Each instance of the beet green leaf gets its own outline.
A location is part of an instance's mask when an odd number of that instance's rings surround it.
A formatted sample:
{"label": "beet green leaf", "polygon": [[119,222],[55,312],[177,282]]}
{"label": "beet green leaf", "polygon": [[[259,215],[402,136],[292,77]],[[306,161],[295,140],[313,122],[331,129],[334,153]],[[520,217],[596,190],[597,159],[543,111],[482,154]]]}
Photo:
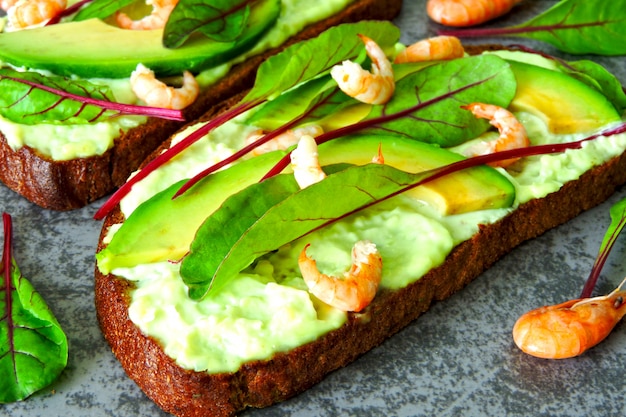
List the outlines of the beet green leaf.
{"label": "beet green leaf", "polygon": [[573,54],[626,55],[626,0],[563,0],[534,18],[522,24],[505,28],[485,29],[450,30],[440,30],[440,34],[452,35],[463,37],[513,36],[529,38],[552,44],[561,51]]}
{"label": "beet green leaf", "polygon": [[329,175],[323,180],[303,189],[299,188],[292,175],[283,174],[253,185],[228,198],[221,207],[208,218],[199,229],[187,255],[181,263],[181,275],[189,290],[189,296],[195,300],[205,296],[209,290],[216,291],[232,279],[258,257],[276,249],[316,229],[331,223],[362,208],[388,197],[427,177],[431,172],[415,174],[407,173],[387,165],[369,164],[362,166],[349,166]]}
{"label": "beet green leaf", "polygon": [[[14,122],[22,124],[30,124],[51,123],[55,124],[86,123],[97,120],[105,115],[105,111],[100,107],[87,105],[83,102],[58,95],[62,92],[82,97],[88,97],[99,100],[113,101],[113,95],[108,87],[98,86],[82,80],[71,80],[63,77],[45,76],[35,72],[20,72],[5,68],[0,68],[0,85],[3,93],[0,97],[0,115]],[[46,90],[40,86],[56,90],[55,92]]]}
{"label": "beet green leaf", "polygon": [[167,22],[164,30],[163,41],[164,46],[168,48],[176,48],[183,44],[194,32],[198,31],[208,38],[218,42],[230,42],[236,40],[242,33],[247,23],[251,7],[260,1],[270,1],[274,2],[278,0],[180,0],[172,12]]}
{"label": "beet green leaf", "polygon": [[57,378],[66,366],[68,355],[67,339],[58,322],[42,298],[22,275],[11,253],[11,217],[4,212],[4,248],[0,271],[0,403],[5,403],[23,400],[35,392],[47,386]]}
{"label": "beet green leaf", "polygon": [[516,79],[507,62],[495,56],[483,55],[445,62],[427,67],[401,79],[396,86],[396,92],[387,104],[375,106],[365,120],[356,124],[351,128],[388,134],[391,133],[446,147],[453,146],[475,137],[486,130],[488,124],[460,106],[477,101],[496,105],[506,108],[515,95],[516,87]]}
{"label": "beet green leaf", "polygon": [[354,61],[364,54],[363,42],[359,39],[358,34],[364,34],[371,38],[383,49],[391,49],[399,39],[400,33],[398,28],[390,22],[372,21],[365,21],[357,23],[340,25],[327,30],[317,37],[310,40],[292,45],[279,54],[272,56],[260,66],[254,86],[243,101],[254,101],[260,98],[271,99],[301,83],[329,71],[333,66],[345,60],[350,60]]}
{"label": "beet green leaf", "polygon": [[113,94],[108,86],[97,85],[84,80],[73,80],[68,78],[56,76],[45,76],[35,72],[20,72],[7,68],[0,68],[0,86],[3,93],[0,97],[0,116],[20,124],[31,125],[43,123],[54,124],[79,124],[97,122],[112,117],[124,114],[131,114],[158,117],[175,120],[184,120],[181,110],[164,109],[144,106],[128,105],[115,102]]}

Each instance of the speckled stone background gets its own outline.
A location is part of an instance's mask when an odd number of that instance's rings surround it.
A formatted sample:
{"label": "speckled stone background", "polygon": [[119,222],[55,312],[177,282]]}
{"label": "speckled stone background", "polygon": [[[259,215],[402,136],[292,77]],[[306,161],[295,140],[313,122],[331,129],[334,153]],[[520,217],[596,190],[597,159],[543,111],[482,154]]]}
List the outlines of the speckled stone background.
{"label": "speckled stone background", "polygon": [[[609,220],[608,210],[611,204],[626,195],[622,190],[608,202],[535,240],[522,245],[461,292],[436,305],[413,324],[351,365],[330,375],[320,384],[296,398],[264,410],[250,410],[243,414],[251,416],[561,416],[624,416],[626,401],[626,324],[620,324],[606,341],[579,358],[560,361],[549,361],[532,358],[520,352],[512,343],[511,328],[519,315],[540,305],[557,303],[577,296],[589,271]],[[69,364],[59,380],[24,402],[0,406],[1,416],[44,417],[165,416],[126,376],[99,332],[93,304],[94,249],[101,224],[91,219],[102,200],[82,210],[65,213],[45,211],[29,203],[0,185],[0,209],[14,216],[15,254],[23,272],[48,302],[68,335],[70,346]],[[434,34],[437,27],[425,18],[425,0],[406,0],[402,13],[396,22],[403,30],[403,41],[408,43]],[[618,243],[601,277],[597,292],[606,293],[619,283],[626,272],[624,236]],[[502,26],[520,22],[546,9],[557,1],[526,0],[507,17],[494,22],[489,26]],[[626,83],[626,59],[591,57],[607,66]],[[502,43],[525,43],[553,54],[559,54],[551,46],[511,38],[495,40]]]}

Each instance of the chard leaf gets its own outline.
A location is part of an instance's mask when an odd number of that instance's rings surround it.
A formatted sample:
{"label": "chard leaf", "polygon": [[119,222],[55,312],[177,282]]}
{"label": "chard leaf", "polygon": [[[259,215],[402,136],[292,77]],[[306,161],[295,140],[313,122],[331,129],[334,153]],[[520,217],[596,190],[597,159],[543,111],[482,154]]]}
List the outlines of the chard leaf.
{"label": "chard leaf", "polygon": [[400,33],[398,27],[389,22],[375,21],[365,21],[357,23],[340,25],[329,29],[317,37],[310,40],[292,45],[279,54],[273,56],[266,60],[259,68],[254,87],[242,101],[250,102],[262,99],[270,99],[303,82],[323,74],[335,65],[345,60],[356,60],[365,53],[362,41],[358,38],[358,34],[365,34],[385,49],[392,49],[399,39]]}
{"label": "chard leaf", "polygon": [[56,379],[67,365],[68,351],[67,339],[58,322],[42,298],[21,274],[11,252],[11,217],[4,212],[4,248],[0,272],[0,403],[5,403],[23,400],[35,392],[47,386]]}
{"label": "chard leaf", "polygon": [[275,2],[278,0],[180,0],[172,12],[164,28],[163,43],[166,48],[176,48],[182,45],[194,32],[198,31],[208,38],[218,42],[230,42],[236,40],[242,33],[246,25],[252,5],[260,1],[271,1]]}
{"label": "chard leaf", "polygon": [[486,121],[477,118],[470,112],[459,107],[462,105],[477,101],[496,105],[506,108],[515,95],[516,89],[516,79],[507,62],[493,55],[481,55],[441,63],[430,66],[405,77],[397,83],[394,95],[388,103],[374,107],[366,119],[361,122],[362,128],[371,131],[383,131],[387,134],[392,133],[447,147],[459,144],[484,132],[488,126]]}
{"label": "chard leaf", "polygon": [[[339,90],[335,81],[328,75],[301,84],[295,88],[282,94],[274,99],[264,104],[247,119],[246,123],[263,129],[269,131],[276,129],[295,120],[300,120],[302,114],[309,114],[309,117],[319,117],[322,112],[327,114],[337,109],[331,102],[341,106],[349,102],[355,103]],[[308,111],[316,106],[321,102],[328,102],[331,107],[325,111],[321,109],[316,109],[314,115]]]}
{"label": "chard leaf", "polygon": [[[83,80],[71,80],[66,78],[54,76],[46,76],[33,72],[19,72],[6,68],[0,68],[0,85],[3,93],[0,97],[0,115],[14,122],[28,125],[44,123],[58,124],[79,123],[87,123],[111,115],[98,106],[88,105],[83,102],[57,94],[63,92],[83,97],[87,97],[99,100],[113,101],[113,95],[108,87],[95,85]],[[47,91],[37,86],[49,87],[58,91],[58,93]]]}
{"label": "chard leaf", "polygon": [[180,271],[192,299],[201,299],[209,290],[217,291],[258,257],[300,237],[365,205],[370,204],[398,190],[420,175],[405,173],[389,166],[370,164],[370,165],[350,167],[330,175],[323,180],[301,190],[292,175],[286,174],[273,177],[265,181],[255,184],[228,198],[220,208],[207,218],[198,231],[187,256],[183,258]]}
{"label": "chard leaf", "polygon": [[440,34],[461,37],[513,36],[529,38],[552,44],[561,51],[573,54],[626,55],[626,2],[622,0],[563,0],[534,18],[522,24],[505,28],[489,29],[439,30]]}
{"label": "chard leaf", "polygon": [[94,0],[80,9],[80,11],[73,17],[72,21],[81,21],[93,18],[105,19],[121,9],[135,2],[137,0]]}
{"label": "chard leaf", "polygon": [[7,68],[0,68],[0,83],[3,93],[0,97],[0,115],[16,123],[30,125],[43,123],[54,124],[77,124],[90,123],[107,119],[114,116],[128,114],[142,115],[174,120],[185,120],[180,110],[165,109],[153,107],[130,105],[116,103],[113,99],[113,94],[108,86],[97,85],[84,80],[77,80],[56,76],[44,76],[35,72],[20,72]]}

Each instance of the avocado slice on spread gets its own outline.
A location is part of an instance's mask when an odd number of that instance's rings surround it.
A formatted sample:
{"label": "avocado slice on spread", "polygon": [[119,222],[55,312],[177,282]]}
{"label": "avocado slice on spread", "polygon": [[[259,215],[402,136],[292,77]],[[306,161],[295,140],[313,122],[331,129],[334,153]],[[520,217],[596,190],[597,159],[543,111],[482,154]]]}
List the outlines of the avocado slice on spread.
{"label": "avocado slice on spread", "polygon": [[252,48],[256,43],[277,20],[281,8],[279,0],[258,2],[251,10],[246,29],[237,40],[230,42],[216,42],[199,35],[193,37],[180,47],[175,49],[167,49],[162,44],[163,29],[155,30],[126,30],[110,25],[99,19],[90,19],[83,21],[63,23],[44,27],[0,34],[0,61],[19,67],[50,71],[58,75],[69,76],[74,75],[85,78],[127,78],[140,62],[160,76],[179,75],[185,70],[196,72],[219,65]]}
{"label": "avocado slice on spread", "polygon": [[598,91],[584,83],[564,73],[525,63],[514,61],[509,61],[517,81],[517,92],[509,107],[510,111],[525,111],[540,117],[547,125],[550,131],[555,134],[581,133],[594,131],[612,122],[620,121],[619,113],[608,99]]}
{"label": "avocado slice on spread", "polygon": [[[286,152],[280,151],[268,153],[240,163],[206,178],[177,199],[170,199],[182,183],[176,184],[140,205],[129,217],[115,234],[107,247],[96,255],[99,269],[105,274],[118,267],[127,267],[154,262],[179,259],[187,253],[196,231],[208,216],[230,195],[259,180]],[[514,203],[515,188],[499,171],[487,166],[480,166],[451,174],[409,191],[408,195],[430,205],[444,214],[510,206]],[[381,144],[385,163],[408,172],[418,172],[446,165],[464,158],[441,148],[410,139],[376,135],[338,139],[319,146],[320,164],[348,163],[360,165],[371,162]]]}

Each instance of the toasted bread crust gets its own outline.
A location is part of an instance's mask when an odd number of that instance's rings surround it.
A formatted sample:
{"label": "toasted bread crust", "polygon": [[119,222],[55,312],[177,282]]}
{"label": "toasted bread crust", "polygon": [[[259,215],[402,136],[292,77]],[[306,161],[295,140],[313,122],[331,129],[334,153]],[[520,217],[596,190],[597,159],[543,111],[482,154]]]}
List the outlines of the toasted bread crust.
{"label": "toasted bread crust", "polygon": [[[578,180],[569,182],[558,191],[543,198],[529,201],[495,224],[483,226],[473,238],[457,246],[442,265],[434,269],[415,283],[396,291],[381,291],[363,313],[350,313],[348,322],[344,326],[321,337],[315,341],[288,352],[276,354],[270,360],[250,362],[233,374],[209,374],[184,370],[165,354],[156,341],[143,335],[128,317],[128,293],[133,283],[112,275],[103,275],[96,269],[95,300],[100,326],[114,353],[128,374],[150,398],[166,411],[181,416],[226,416],[248,407],[265,407],[293,396],[316,384],[329,373],[344,366],[378,345],[417,318],[435,301],[443,300],[464,287],[503,256],[524,241],[534,238],[603,202],[615,192],[616,188],[626,182],[626,153],[584,173]],[[121,220],[121,216],[119,212],[108,218],[103,229]]]}
{"label": "toasted bread crust", "polygon": [[[129,175],[164,141],[184,123],[151,118],[147,123],[130,130],[115,141],[114,146],[102,155],[65,161],[55,161],[27,146],[15,151],[9,146],[4,135],[0,131],[0,181],[32,202],[44,208],[56,210],[70,210],[82,207],[109,193],[125,182]],[[209,108],[244,90],[249,89],[253,85],[257,68],[265,60],[293,43],[316,36],[330,27],[338,24],[368,19],[390,20],[400,12],[402,0],[358,0],[341,12],[330,18],[309,26],[280,47],[265,52],[233,67],[228,76],[202,93],[195,103],[184,110],[186,120],[192,121],[199,117]]]}

